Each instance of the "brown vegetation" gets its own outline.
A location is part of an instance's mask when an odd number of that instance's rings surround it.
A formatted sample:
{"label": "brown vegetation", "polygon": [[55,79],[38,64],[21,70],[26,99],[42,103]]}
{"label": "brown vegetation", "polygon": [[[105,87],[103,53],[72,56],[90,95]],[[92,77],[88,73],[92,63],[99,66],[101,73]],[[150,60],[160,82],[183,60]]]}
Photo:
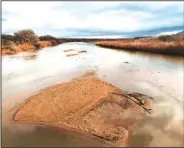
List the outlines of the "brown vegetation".
{"label": "brown vegetation", "polygon": [[40,41],[47,41],[51,42],[52,46],[62,43],[60,39],[57,38],[50,35],[44,35],[46,36],[41,36],[39,37]]}
{"label": "brown vegetation", "polygon": [[19,53],[25,51],[32,51],[36,50],[36,47],[32,45],[25,43],[23,44],[19,44],[17,45],[13,48],[7,48],[9,47],[5,48],[5,46],[2,50],[2,55],[7,55]]}
{"label": "brown vegetation", "polygon": [[[17,32],[15,32],[13,36],[11,35],[4,35],[4,34],[0,37],[2,37],[1,51],[3,56],[4,55],[15,54],[24,51],[34,51],[39,49],[42,48],[50,46],[54,46],[58,44],[56,38],[48,36],[42,36],[41,38],[42,40],[40,40],[38,36],[31,30],[27,29],[23,30],[21,30]],[[44,38],[47,40],[43,40]],[[51,40],[48,40],[49,39]]]}
{"label": "brown vegetation", "polygon": [[17,45],[17,51],[21,51],[19,52],[24,51],[32,51],[36,50],[36,47],[32,45],[25,43],[23,44],[21,44]]}
{"label": "brown vegetation", "polygon": [[[159,53],[170,54],[183,55],[184,43],[184,36],[183,32],[177,34],[160,36],[161,37],[156,38],[150,37],[136,37],[133,39],[129,38],[113,39],[95,39],[75,38],[57,38],[50,35],[47,35],[38,37],[32,30],[26,29],[27,30],[22,30],[15,33],[14,32],[14,36],[10,35],[2,35],[2,55],[9,54],[17,53],[15,48],[13,46],[12,42],[17,45],[22,44],[28,44],[35,47],[34,49],[38,49],[49,46],[53,46],[57,45],[61,43],[72,42],[96,42],[96,45],[106,47],[131,50],[140,51],[152,52]],[[84,49],[83,51],[79,51],[79,53],[86,52]],[[22,49],[18,49],[19,52]],[[68,52],[67,49],[66,52]],[[7,46],[8,43],[8,48]]]}
{"label": "brown vegetation", "polygon": [[177,41],[175,42],[180,41],[184,41],[184,34],[182,33],[178,33],[180,34],[168,35],[162,35],[158,37],[158,40],[163,41],[169,42],[170,41]]}
{"label": "brown vegetation", "polygon": [[[142,106],[140,106],[136,103],[137,101],[136,97],[143,95],[137,93],[135,98],[135,93],[131,95],[105,82],[93,77],[89,78],[84,78],[80,80],[76,80],[71,82],[60,84],[50,87],[31,97],[23,104],[22,104],[18,110],[15,114],[13,119],[18,122],[35,123],[43,123],[65,128],[93,135],[110,144],[125,146],[128,138],[139,122],[144,116],[144,114],[147,114]],[[140,98],[148,102],[149,97],[144,97]],[[147,107],[151,108],[151,104]],[[129,98],[125,97],[129,95]]]}
{"label": "brown vegetation", "polygon": [[22,44],[27,43],[33,45],[34,45],[38,42],[39,38],[38,37],[33,31],[29,29],[24,29],[26,30],[21,30],[17,32],[14,33],[14,40],[16,44]]}
{"label": "brown vegetation", "polygon": [[3,49],[4,48],[11,49],[15,48],[16,45],[13,41],[9,40],[2,40]]}
{"label": "brown vegetation", "polygon": [[37,48],[42,48],[52,46],[52,43],[49,41],[38,41],[37,46],[39,47]]}
{"label": "brown vegetation", "polygon": [[168,54],[183,55],[184,51],[184,41],[166,41],[168,40],[162,37],[162,39],[160,39],[165,41],[159,41],[161,40],[155,38],[145,39],[136,39],[120,41],[102,41],[96,42],[96,45],[104,47],[114,48],[128,50],[142,51],[147,52],[159,53]]}

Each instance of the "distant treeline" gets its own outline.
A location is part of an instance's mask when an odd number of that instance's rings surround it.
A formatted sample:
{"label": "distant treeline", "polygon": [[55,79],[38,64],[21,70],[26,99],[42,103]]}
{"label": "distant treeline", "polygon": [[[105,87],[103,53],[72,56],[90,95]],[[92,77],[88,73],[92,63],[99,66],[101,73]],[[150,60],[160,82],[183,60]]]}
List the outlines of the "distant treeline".
{"label": "distant treeline", "polygon": [[[127,38],[120,38],[122,39],[118,38],[116,39],[102,38],[104,39],[96,38],[57,38],[50,35],[45,35],[43,36],[38,36],[38,40],[43,41],[56,41],[57,44],[68,42],[92,42],[101,41],[116,40],[127,40]],[[25,41],[27,40],[25,39],[30,37],[23,37],[25,40],[17,41],[17,36],[13,35],[2,34],[1,36],[2,42],[2,46],[5,42],[9,41],[13,41],[15,43],[19,44],[21,42],[21,43],[25,42],[31,43],[29,40]]]}
{"label": "distant treeline", "polygon": [[45,41],[50,40],[54,40],[58,42],[58,43],[71,42],[92,42],[101,41],[116,40],[125,40],[125,38],[120,39],[120,38],[115,39],[103,38],[57,38],[50,35],[46,35],[44,36],[40,36],[39,39],[43,41],[44,39],[44,41],[47,40]]}
{"label": "distant treeline", "polygon": [[[27,30],[21,30],[14,33],[14,35],[10,35],[4,34],[1,35],[1,44],[2,46],[10,44],[17,44],[28,43],[36,46],[40,46],[38,45],[38,41],[49,41],[53,44],[51,45],[55,45],[67,42],[89,42],[106,41],[114,41],[119,40],[117,41],[124,40],[140,40],[146,38],[153,38],[150,36],[143,37],[127,38],[113,38],[115,39],[105,38],[102,39],[98,38],[60,38],[54,37],[50,35],[38,36],[31,30],[29,29],[25,29]],[[158,40],[163,41],[182,41],[183,39],[183,32],[179,32],[181,33],[170,35],[162,35],[157,38]]]}

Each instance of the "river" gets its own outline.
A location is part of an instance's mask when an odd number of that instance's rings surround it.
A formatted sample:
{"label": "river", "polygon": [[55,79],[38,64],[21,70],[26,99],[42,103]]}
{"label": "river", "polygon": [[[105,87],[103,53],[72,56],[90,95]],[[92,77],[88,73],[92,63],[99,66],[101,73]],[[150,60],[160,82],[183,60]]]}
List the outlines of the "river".
{"label": "river", "polygon": [[[184,126],[183,107],[184,109],[183,86],[184,58],[157,54],[138,52],[134,52],[110,49],[99,47],[92,43],[75,42],[71,43],[66,43],[53,47],[48,47],[33,53],[23,52],[15,55],[3,56],[2,59],[2,146],[21,146],[25,147],[30,146],[99,146],[103,145],[99,140],[88,138],[78,133],[75,133],[64,130],[60,130],[49,127],[34,125],[30,125],[16,124],[11,122],[12,116],[18,105],[24,101],[28,97],[49,86],[70,81],[81,76],[82,75],[87,72],[94,72],[99,78],[120,88],[127,91],[143,93],[155,98],[154,103],[154,115],[146,117],[140,124],[138,129],[133,134],[129,141],[129,146],[184,146]],[[74,54],[78,51],[86,49],[87,53],[82,53],[76,56],[66,57],[67,53],[62,50],[67,49],[75,49],[76,51],[69,52]]]}

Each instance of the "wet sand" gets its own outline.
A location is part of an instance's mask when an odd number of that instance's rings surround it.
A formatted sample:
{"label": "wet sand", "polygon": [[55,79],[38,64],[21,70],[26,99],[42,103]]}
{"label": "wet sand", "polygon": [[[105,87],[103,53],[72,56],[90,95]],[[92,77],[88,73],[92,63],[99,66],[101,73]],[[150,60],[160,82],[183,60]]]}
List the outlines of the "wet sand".
{"label": "wet sand", "polygon": [[[39,93],[29,98],[25,103],[21,105],[17,112],[15,114],[13,120],[19,123],[44,123],[57,126],[58,127],[65,127],[70,130],[72,129],[76,131],[93,135],[108,143],[112,145],[122,146],[126,146],[128,138],[133,130],[146,113],[142,107],[137,103],[134,102],[138,101],[133,96],[133,100],[121,95],[126,93],[125,92],[109,84],[94,77],[89,77],[78,80],[74,80],[71,82],[56,85],[43,90]],[[152,106],[148,96],[142,100],[148,103],[143,104],[147,108],[151,109]]]}
{"label": "wet sand", "polygon": [[67,49],[62,51],[67,52],[76,51],[74,49]]}
{"label": "wet sand", "polygon": [[69,50],[65,50],[63,51],[68,53],[69,52],[76,51],[74,52],[66,55],[66,57],[68,57],[75,56],[79,54],[80,54],[88,52],[85,50],[81,50],[77,52],[76,50],[72,49],[67,49]]}
{"label": "wet sand", "polygon": [[66,57],[69,57],[79,55],[77,54],[67,54]]}

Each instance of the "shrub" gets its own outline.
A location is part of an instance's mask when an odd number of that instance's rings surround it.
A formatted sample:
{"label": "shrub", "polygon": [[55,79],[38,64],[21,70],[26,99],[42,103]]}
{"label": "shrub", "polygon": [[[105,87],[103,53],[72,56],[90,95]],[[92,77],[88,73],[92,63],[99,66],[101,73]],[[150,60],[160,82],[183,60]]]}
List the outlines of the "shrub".
{"label": "shrub", "polygon": [[13,50],[16,48],[16,45],[13,41],[2,39],[2,48]]}
{"label": "shrub", "polygon": [[34,46],[37,48],[35,49],[40,49],[41,47],[41,45],[38,41]]}
{"label": "shrub", "polygon": [[4,46],[7,41],[8,40],[2,39],[1,42],[1,47],[4,48]]}
{"label": "shrub", "polygon": [[1,37],[2,40],[8,40],[13,41],[13,36],[12,35],[8,35],[2,34]]}
{"label": "shrub", "polygon": [[55,40],[56,38],[50,35],[44,35],[46,36],[41,36],[38,38],[42,41]]}
{"label": "shrub", "polygon": [[52,46],[58,45],[56,44],[58,43],[54,40],[50,40]]}
{"label": "shrub", "polygon": [[17,32],[14,33],[14,39],[17,44],[19,44],[22,43],[20,44],[27,43],[33,45],[34,45],[38,42],[39,38],[38,37],[33,31],[29,29],[24,29],[26,30],[21,30]]}
{"label": "shrub", "polygon": [[184,34],[182,33],[178,34],[176,34],[175,37],[177,41],[184,41]]}
{"label": "shrub", "polygon": [[163,36],[159,36],[158,39],[158,40],[163,41],[175,41],[175,38],[173,36],[169,35],[161,35]]}
{"label": "shrub", "polygon": [[49,41],[54,42],[52,44],[53,46],[60,43],[60,40],[57,38],[50,35],[44,35],[46,36],[41,36],[38,38],[42,41]]}
{"label": "shrub", "polygon": [[6,54],[11,55],[16,53],[16,50],[14,49],[10,49],[12,50],[8,50],[7,49]]}

